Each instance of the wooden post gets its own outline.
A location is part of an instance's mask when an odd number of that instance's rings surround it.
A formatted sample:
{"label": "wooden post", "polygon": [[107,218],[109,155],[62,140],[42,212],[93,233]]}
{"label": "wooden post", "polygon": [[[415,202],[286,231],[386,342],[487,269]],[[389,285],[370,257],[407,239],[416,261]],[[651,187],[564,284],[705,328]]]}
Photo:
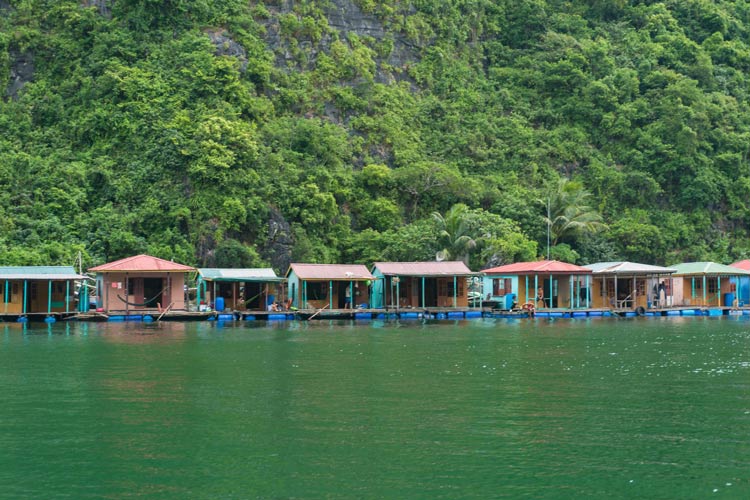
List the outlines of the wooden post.
{"label": "wooden post", "polygon": [[28,280],[24,279],[23,296],[23,302],[22,311],[24,315],[26,314],[27,310],[27,281]]}
{"label": "wooden post", "polygon": [[51,313],[52,301],[52,280],[48,280],[48,315],[52,314]]}
{"label": "wooden post", "polygon": [[66,280],[66,286],[65,305],[65,312],[68,313],[69,311],[69,300],[70,284],[70,280]]}

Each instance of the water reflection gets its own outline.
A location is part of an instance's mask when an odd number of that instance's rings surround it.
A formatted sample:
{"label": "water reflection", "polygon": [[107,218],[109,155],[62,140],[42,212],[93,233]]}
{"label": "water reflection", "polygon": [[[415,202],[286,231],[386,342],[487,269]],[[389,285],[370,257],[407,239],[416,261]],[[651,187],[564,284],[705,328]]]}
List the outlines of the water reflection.
{"label": "water reflection", "polygon": [[738,498],[747,497],[750,487],[744,480],[750,454],[750,334],[746,321],[692,318],[629,320],[583,319],[572,321],[489,319],[473,321],[282,322],[57,324],[39,325],[4,324],[0,355],[0,424],[0,441],[5,459],[0,475],[7,496],[99,496],[118,497],[150,494],[180,497],[399,497],[592,496],[703,497],[716,488]]}

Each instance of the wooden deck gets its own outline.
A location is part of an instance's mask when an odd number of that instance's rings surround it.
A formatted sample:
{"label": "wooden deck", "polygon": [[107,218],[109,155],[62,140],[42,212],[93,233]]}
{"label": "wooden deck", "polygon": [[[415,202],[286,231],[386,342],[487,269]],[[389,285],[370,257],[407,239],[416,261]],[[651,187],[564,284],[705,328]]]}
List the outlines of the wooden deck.
{"label": "wooden deck", "polygon": [[[530,318],[528,311],[522,310],[505,310],[487,307],[477,308],[431,308],[375,309],[315,309],[284,311],[236,311],[228,310],[220,313],[215,311],[167,311],[151,310],[98,312],[92,311],[81,313],[74,312],[62,313],[0,314],[0,322],[53,322],[61,320],[87,321],[91,322],[144,321],[278,321],[337,320],[361,321],[372,320],[453,320],[485,318]],[[620,318],[643,317],[703,316],[710,317],[733,316],[750,316],[750,305],[738,308],[725,307],[677,306],[672,308],[632,309],[613,309],[601,308],[579,309],[537,309],[534,313],[534,318],[579,318],[616,317]]]}

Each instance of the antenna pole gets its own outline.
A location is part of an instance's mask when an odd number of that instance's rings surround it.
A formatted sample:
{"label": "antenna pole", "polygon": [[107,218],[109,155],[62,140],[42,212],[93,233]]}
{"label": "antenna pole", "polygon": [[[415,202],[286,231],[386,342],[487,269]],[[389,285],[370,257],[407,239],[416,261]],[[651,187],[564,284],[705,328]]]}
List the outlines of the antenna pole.
{"label": "antenna pole", "polygon": [[550,260],[550,229],[551,223],[550,202],[550,198],[548,195],[547,204],[547,260]]}

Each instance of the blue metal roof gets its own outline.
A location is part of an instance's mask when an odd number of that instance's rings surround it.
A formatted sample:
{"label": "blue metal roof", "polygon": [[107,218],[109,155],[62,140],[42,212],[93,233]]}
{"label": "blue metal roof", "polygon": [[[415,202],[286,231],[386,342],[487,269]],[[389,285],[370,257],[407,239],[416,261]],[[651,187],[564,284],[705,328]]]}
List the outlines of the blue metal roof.
{"label": "blue metal roof", "polygon": [[85,279],[88,277],[77,274],[72,266],[4,266],[0,268],[0,280],[72,280]]}
{"label": "blue metal roof", "polygon": [[220,268],[201,268],[197,271],[204,281],[229,282],[284,282],[285,278],[277,276],[272,268],[250,268],[242,269]]}

